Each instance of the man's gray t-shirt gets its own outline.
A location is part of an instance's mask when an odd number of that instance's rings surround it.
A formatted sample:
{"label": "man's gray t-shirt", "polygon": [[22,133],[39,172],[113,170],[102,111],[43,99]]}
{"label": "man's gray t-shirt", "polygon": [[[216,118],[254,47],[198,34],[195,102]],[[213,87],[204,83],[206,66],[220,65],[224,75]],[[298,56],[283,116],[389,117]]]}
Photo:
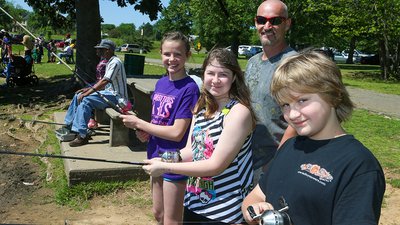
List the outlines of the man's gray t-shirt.
{"label": "man's gray t-shirt", "polygon": [[265,165],[273,158],[284,132],[287,127],[287,123],[284,121],[280,107],[270,94],[270,85],[274,71],[282,58],[292,55],[297,53],[292,48],[288,47],[279,54],[267,60],[262,61],[262,52],[249,59],[246,69],[245,74],[246,83],[251,91],[252,106],[257,116],[258,120],[253,136],[252,149],[253,147],[253,165],[255,170]]}

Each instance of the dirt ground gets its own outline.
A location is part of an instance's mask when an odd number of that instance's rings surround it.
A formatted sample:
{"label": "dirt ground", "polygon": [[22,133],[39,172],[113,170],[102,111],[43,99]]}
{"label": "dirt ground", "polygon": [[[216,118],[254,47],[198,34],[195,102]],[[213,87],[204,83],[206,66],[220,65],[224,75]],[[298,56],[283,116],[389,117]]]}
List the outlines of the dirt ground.
{"label": "dirt ground", "polygon": [[[150,207],[136,204],[128,201],[128,197],[139,194],[133,190],[125,190],[106,196],[94,197],[89,203],[88,209],[77,211],[65,206],[57,205],[54,200],[54,191],[45,185],[46,178],[43,174],[43,169],[30,157],[0,154],[0,224],[70,224],[89,225],[114,224],[118,225],[127,224],[141,225],[148,224],[156,224],[152,218]],[[21,115],[32,115],[34,119],[38,116],[53,110],[65,109],[69,102],[65,93],[69,93],[71,81],[62,78],[55,78],[54,80],[42,81],[39,86],[34,88],[24,87],[8,90],[0,90],[0,150],[10,150],[24,152],[31,152],[38,148],[46,139],[46,128],[51,125],[26,123],[19,119]],[[387,186],[380,224],[383,225],[400,225],[400,189]],[[386,173],[387,179],[392,177],[391,173]],[[150,196],[149,190],[146,195]]]}

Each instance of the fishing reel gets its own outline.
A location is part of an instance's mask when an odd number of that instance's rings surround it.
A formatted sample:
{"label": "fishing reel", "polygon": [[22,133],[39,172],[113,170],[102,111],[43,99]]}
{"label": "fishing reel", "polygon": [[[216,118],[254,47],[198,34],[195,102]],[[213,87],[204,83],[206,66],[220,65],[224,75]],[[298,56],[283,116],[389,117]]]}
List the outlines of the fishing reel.
{"label": "fishing reel", "polygon": [[128,100],[124,98],[119,98],[118,101],[118,107],[120,107],[123,113],[125,113],[132,109],[132,103]]}
{"label": "fishing reel", "polygon": [[289,208],[282,196],[280,200],[282,206],[284,207],[278,210],[267,210],[262,213],[257,215],[255,212],[253,207],[251,206],[248,207],[247,210],[254,221],[255,220],[259,220],[259,225],[293,225],[289,216],[286,212]]}

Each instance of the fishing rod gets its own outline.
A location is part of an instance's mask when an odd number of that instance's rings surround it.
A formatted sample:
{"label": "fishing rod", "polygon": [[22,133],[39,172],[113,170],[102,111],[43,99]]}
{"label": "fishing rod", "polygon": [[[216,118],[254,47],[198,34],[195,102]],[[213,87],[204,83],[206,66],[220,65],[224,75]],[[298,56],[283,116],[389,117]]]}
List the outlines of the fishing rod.
{"label": "fishing rod", "polygon": [[81,160],[92,161],[110,163],[122,164],[135,165],[146,165],[145,163],[139,162],[120,161],[103,159],[95,158],[82,157],[72,156],[68,156],[52,154],[44,153],[46,154],[34,153],[16,152],[12,151],[8,151],[0,150],[0,154],[13,155],[28,156],[33,157],[37,157],[56,158],[66,159]]}
{"label": "fishing rod", "polygon": [[123,101],[118,101],[119,104],[115,104],[104,96],[104,95],[94,88],[94,86],[81,77],[78,73],[75,72],[75,75],[84,83],[91,89],[101,98],[103,99],[106,104],[107,104],[116,111],[122,114],[131,114],[127,112],[130,110],[131,107],[132,106],[127,103]]}
{"label": "fishing rod", "polygon": [[60,125],[65,126],[68,124],[54,122],[46,121],[37,120],[33,120],[21,119],[22,121],[27,122],[32,122],[32,126],[33,125],[36,123],[40,123],[49,124]]}
{"label": "fishing rod", "polygon": [[[84,83],[90,87],[105,103],[118,112],[122,114],[129,114],[127,110],[130,110],[131,104],[130,107],[128,103],[123,104],[121,101],[122,106],[117,105],[112,102],[109,100],[102,94],[98,91],[88,82],[81,76],[77,73],[77,71],[72,68],[63,60],[56,54],[53,52],[50,53],[53,55],[64,65],[71,71],[72,71],[74,75]],[[37,37],[8,13],[1,7],[0,8],[1,12],[2,11],[13,20],[30,35],[35,39],[37,39]]]}

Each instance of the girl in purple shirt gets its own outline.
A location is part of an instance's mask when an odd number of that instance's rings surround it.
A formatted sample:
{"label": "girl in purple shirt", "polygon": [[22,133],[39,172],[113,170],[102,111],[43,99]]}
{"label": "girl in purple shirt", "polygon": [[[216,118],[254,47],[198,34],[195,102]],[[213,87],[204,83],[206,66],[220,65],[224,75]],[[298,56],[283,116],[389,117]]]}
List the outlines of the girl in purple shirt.
{"label": "girl in purple shirt", "polygon": [[[185,69],[185,63],[190,55],[190,46],[188,38],[179,32],[171,32],[164,35],[161,45],[162,62],[167,71],[165,75],[156,84],[154,93],[152,95],[152,104],[151,121],[147,122],[133,115],[121,115],[125,126],[136,129],[138,138],[142,141],[148,141],[147,151],[148,159],[159,157],[165,152],[177,151],[185,146],[186,144],[192,117],[192,111],[196,103],[199,96],[199,88],[193,79],[189,77]],[[183,201],[187,177],[180,175],[166,173],[161,177],[151,177],[151,182],[153,202],[153,213],[158,223],[163,224],[177,224],[181,223],[183,214]]]}

